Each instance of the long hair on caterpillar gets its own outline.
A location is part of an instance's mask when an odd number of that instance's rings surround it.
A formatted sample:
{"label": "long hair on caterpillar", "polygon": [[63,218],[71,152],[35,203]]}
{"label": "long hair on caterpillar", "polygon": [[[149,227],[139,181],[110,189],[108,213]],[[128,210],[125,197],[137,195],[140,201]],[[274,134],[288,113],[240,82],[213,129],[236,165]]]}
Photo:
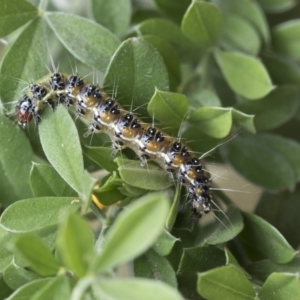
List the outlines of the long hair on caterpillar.
{"label": "long hair on caterpillar", "polygon": [[209,172],[203,165],[202,158],[213,150],[213,148],[199,158],[178,137],[172,137],[152,124],[145,123],[131,111],[125,110],[115,98],[110,96],[101,88],[95,84],[91,84],[76,74],[70,75],[58,72],[54,72],[30,84],[27,92],[21,97],[16,106],[16,117],[19,125],[25,129],[32,119],[37,123],[41,122],[43,110],[47,105],[53,110],[59,103],[69,107],[75,107],[76,115],[88,121],[89,125],[85,137],[97,133],[105,132],[111,138],[113,150],[117,152],[125,148],[130,148],[137,154],[141,161],[141,166],[145,166],[148,161],[154,161],[165,170],[168,175],[181,185],[187,188],[189,201],[191,202],[191,215],[193,220],[198,221],[205,214],[209,213],[214,205],[218,211],[221,208],[212,200],[211,191],[211,181],[209,177]]}

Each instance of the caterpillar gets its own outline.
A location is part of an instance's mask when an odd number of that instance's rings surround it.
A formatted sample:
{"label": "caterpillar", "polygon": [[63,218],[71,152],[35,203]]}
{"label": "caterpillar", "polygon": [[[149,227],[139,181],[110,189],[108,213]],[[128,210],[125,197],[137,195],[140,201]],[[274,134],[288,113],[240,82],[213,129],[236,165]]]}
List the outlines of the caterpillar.
{"label": "caterpillar", "polygon": [[172,177],[182,185],[186,187],[191,204],[191,218],[196,221],[212,210],[212,201],[209,176],[201,160],[192,154],[191,150],[177,138],[169,136],[157,127],[144,122],[132,112],[125,110],[115,98],[110,96],[98,85],[90,84],[84,79],[75,74],[69,75],[64,73],[54,72],[33,83],[30,83],[27,91],[17,103],[15,111],[18,124],[24,129],[33,120],[38,124],[42,119],[42,111],[48,105],[54,110],[57,105],[62,104],[68,107],[74,107],[77,115],[88,120],[89,124],[85,137],[95,133],[105,132],[111,138],[113,150],[119,151],[127,147],[132,149],[139,156],[142,167],[150,160],[155,161]]}

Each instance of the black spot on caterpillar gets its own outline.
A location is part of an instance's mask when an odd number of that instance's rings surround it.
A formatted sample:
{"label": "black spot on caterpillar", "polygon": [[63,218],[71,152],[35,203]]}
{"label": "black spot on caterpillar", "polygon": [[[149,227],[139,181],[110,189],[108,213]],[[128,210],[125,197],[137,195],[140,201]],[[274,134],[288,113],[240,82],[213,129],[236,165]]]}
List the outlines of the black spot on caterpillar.
{"label": "black spot on caterpillar", "polygon": [[56,72],[48,75],[34,83],[30,84],[27,92],[18,102],[16,106],[16,115],[19,125],[24,129],[32,119],[37,123],[43,120],[41,116],[44,108],[49,105],[53,110],[59,104],[63,104],[68,107],[75,107],[77,115],[88,120],[89,124],[88,129],[84,136],[86,137],[94,133],[104,132],[110,137],[114,151],[119,151],[127,147],[132,149],[139,157],[141,161],[141,165],[144,166],[148,160],[154,161],[162,167],[168,174],[182,185],[186,186],[191,204],[191,216],[193,220],[198,221],[201,216],[210,212],[212,203],[210,186],[210,182],[208,174],[199,158],[194,156],[189,148],[177,138],[171,137],[158,128],[150,124],[145,123],[139,118],[131,112],[126,110],[119,104],[117,100],[105,93],[101,88],[96,85],[90,84],[76,74],[70,75]]}

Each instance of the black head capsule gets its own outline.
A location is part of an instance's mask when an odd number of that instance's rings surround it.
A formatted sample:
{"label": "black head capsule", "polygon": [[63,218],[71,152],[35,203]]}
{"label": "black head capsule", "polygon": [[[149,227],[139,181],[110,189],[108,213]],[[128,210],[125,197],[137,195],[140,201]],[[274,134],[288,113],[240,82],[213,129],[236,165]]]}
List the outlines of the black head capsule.
{"label": "black head capsule", "polygon": [[17,121],[18,119],[18,124],[24,129],[32,119],[34,115],[34,107],[32,103],[32,99],[27,95],[24,95],[19,101],[15,109],[16,113]]}
{"label": "black head capsule", "polygon": [[136,129],[141,127],[140,123],[139,123],[138,119],[134,119],[131,124],[131,128]]}

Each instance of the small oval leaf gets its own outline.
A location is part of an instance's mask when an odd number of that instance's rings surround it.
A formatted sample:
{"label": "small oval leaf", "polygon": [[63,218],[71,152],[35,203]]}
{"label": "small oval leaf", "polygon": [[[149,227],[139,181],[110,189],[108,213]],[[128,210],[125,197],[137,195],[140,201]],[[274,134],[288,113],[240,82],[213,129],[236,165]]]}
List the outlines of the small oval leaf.
{"label": "small oval leaf", "polygon": [[18,2],[9,0],[1,0],[0,23],[0,37],[4,37],[13,31],[32,19],[37,16],[38,12],[37,8],[30,3],[26,1],[20,0]]}
{"label": "small oval leaf", "polygon": [[164,170],[155,166],[149,164],[144,168],[141,167],[139,162],[132,162],[119,167],[119,172],[121,177],[127,184],[147,190],[160,190],[165,189],[171,186],[172,184],[169,179]]}
{"label": "small oval leaf", "polygon": [[40,238],[33,234],[29,233],[18,236],[14,242],[13,246],[17,254],[21,254],[28,266],[37,273],[42,276],[48,276],[55,275],[58,271],[60,267],[56,261],[51,251],[47,247],[40,239]]}
{"label": "small oval leaf", "polygon": [[255,127],[259,130],[265,130],[272,129],[278,127],[286,122],[292,118],[295,114],[299,106],[299,97],[297,88],[293,86],[281,86],[272,91],[272,92],[262,99],[257,101],[250,101],[244,102],[238,105],[237,108],[249,114],[255,115],[254,121]]}
{"label": "small oval leaf", "polygon": [[276,300],[289,299],[291,296],[295,299],[300,299],[300,290],[299,279],[296,274],[280,273],[274,273],[269,276],[264,284],[260,290],[258,295],[259,299],[264,300]]}
{"label": "small oval leaf", "polygon": [[48,12],[45,16],[48,23],[62,44],[78,59],[92,68],[102,71],[106,68],[110,60],[119,44],[118,38],[107,29],[90,20],[70,14],[59,12]]}
{"label": "small oval leaf", "polygon": [[79,277],[83,277],[86,273],[89,263],[92,258],[94,245],[94,238],[93,233],[91,229],[88,225],[82,218],[75,214],[70,214],[62,223],[59,231],[58,236],[57,246],[65,266],[69,268]]}
{"label": "small oval leaf", "polygon": [[182,21],[182,30],[185,35],[191,40],[202,47],[206,47],[214,45],[217,41],[220,35],[222,26],[222,17],[221,13],[219,9],[216,5],[210,3],[197,1],[193,1],[188,9],[185,14]]}
{"label": "small oval leaf", "polygon": [[167,198],[161,194],[150,194],[141,198],[130,205],[127,208],[117,219],[108,232],[104,246],[101,252],[100,252],[91,266],[93,270],[100,272],[106,270],[131,259],[137,256],[147,249],[158,237],[162,231],[164,222],[168,212],[169,207]]}
{"label": "small oval leaf", "polygon": [[251,56],[235,52],[215,51],[215,57],[220,68],[227,82],[234,92],[248,99],[252,100],[261,98],[266,95],[274,88],[268,73],[263,64],[257,59]]}
{"label": "small oval leaf", "polygon": [[76,127],[72,119],[66,109],[61,105],[59,105],[54,112],[50,110],[46,111],[43,116],[43,120],[39,126],[40,137],[42,146],[46,156],[50,163],[65,181],[76,191],[81,195],[83,192],[83,163],[82,152]]}
{"label": "small oval leaf", "polygon": [[61,177],[55,170],[53,167],[47,165],[37,164],[33,164],[33,166],[30,175],[30,185],[35,197],[54,196],[76,196],[76,192],[70,188],[70,187]]}
{"label": "small oval leaf", "polygon": [[48,197],[43,197],[41,198],[36,198],[21,200],[11,205],[6,209],[2,215],[0,220],[1,226],[3,226],[6,230],[14,232],[26,232],[35,230],[43,228],[52,225],[57,224],[60,220],[60,218],[69,211],[73,211],[77,210],[81,206],[80,201],[75,199],[71,197],[62,198]]}
{"label": "small oval leaf", "polygon": [[200,107],[191,114],[190,121],[196,124],[199,129],[206,134],[214,138],[220,139],[226,137],[229,133],[231,129],[232,125],[232,111],[230,108],[210,107]]}
{"label": "small oval leaf", "polygon": [[118,36],[119,36],[126,30],[130,23],[131,11],[131,0],[121,0],[123,1],[115,0],[109,0],[111,1],[103,0],[92,0],[91,3],[92,4],[91,11],[94,17],[97,22],[105,27]]}
{"label": "small oval leaf", "polygon": [[188,109],[188,100],[184,95],[180,94],[173,93],[160,91],[157,88],[148,105],[148,111],[149,115],[154,117],[154,119],[160,121],[161,127],[169,127],[173,132],[173,134],[178,134],[178,130],[184,119],[187,113]]}
{"label": "small oval leaf", "polygon": [[[297,179],[295,167],[291,164],[289,156],[290,152],[280,150],[281,143],[284,143],[284,138],[281,142],[274,136],[270,138],[265,138],[264,135],[254,135],[244,132],[238,135],[237,137],[221,148],[221,153],[224,159],[228,161],[240,173],[249,180],[268,189],[275,190],[279,190],[283,188],[294,188]],[[276,167],[276,172],[274,172],[274,167]],[[270,144],[272,139],[274,143]]]}
{"label": "small oval leaf", "polygon": [[251,243],[252,247],[260,251],[264,256],[269,258],[274,262],[282,264],[290,262],[294,258],[297,253],[288,243],[278,230],[270,224],[258,216],[253,214],[243,212],[244,222],[245,226],[243,232],[240,234],[247,239],[247,244]]}
{"label": "small oval leaf", "polygon": [[197,290],[199,294],[203,297],[207,299],[219,299],[242,300],[249,300],[255,298],[255,292],[251,284],[246,277],[243,271],[239,268],[233,265],[230,265],[218,268],[202,273],[198,274]]}
{"label": "small oval leaf", "polygon": [[172,288],[168,285],[161,282],[151,280],[135,278],[136,279],[115,279],[113,280],[103,279],[99,282],[93,285],[93,290],[96,296],[100,299],[104,299],[108,294],[111,299],[136,300],[140,299],[147,300],[153,300],[153,294],[155,290],[155,300],[183,300],[183,298],[176,290]]}
{"label": "small oval leaf", "polygon": [[[137,38],[130,38],[122,43],[116,52],[108,67],[103,84],[108,90],[117,91],[116,98],[122,99],[122,105],[130,107],[133,105],[137,107],[143,106],[144,104],[148,103],[154,92],[156,87],[163,90],[169,90],[169,83],[168,74],[162,58],[155,48],[144,40]],[[142,107],[139,109],[145,113],[146,107]]]}
{"label": "small oval leaf", "polygon": [[275,27],[272,33],[273,41],[276,50],[281,54],[297,60],[299,61],[300,59],[300,42],[298,38],[300,31],[300,21],[298,20],[293,20],[286,22],[282,23]]}

